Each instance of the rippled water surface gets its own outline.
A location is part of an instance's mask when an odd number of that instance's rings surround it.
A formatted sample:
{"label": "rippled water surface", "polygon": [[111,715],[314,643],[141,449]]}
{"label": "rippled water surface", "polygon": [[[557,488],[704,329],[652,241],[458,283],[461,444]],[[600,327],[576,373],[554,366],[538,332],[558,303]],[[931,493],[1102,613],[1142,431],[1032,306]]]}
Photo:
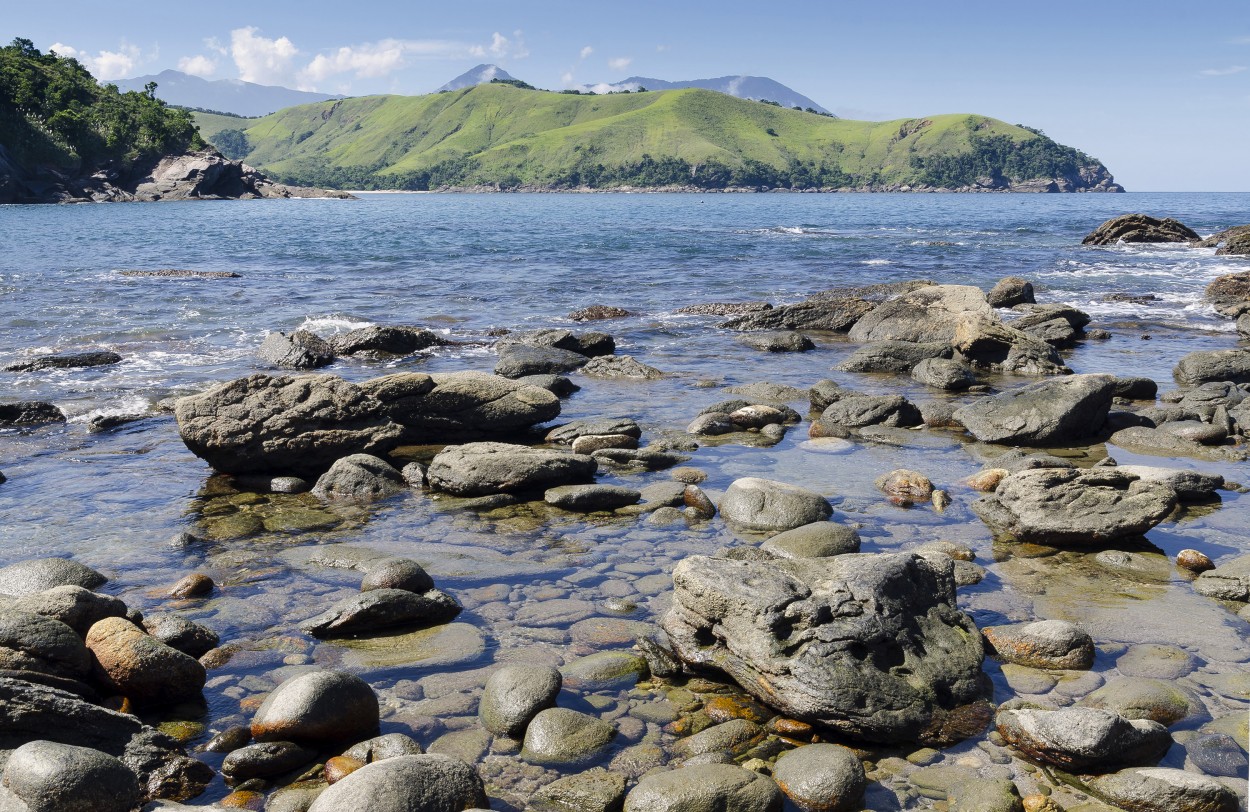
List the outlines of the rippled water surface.
{"label": "rippled water surface", "polygon": [[[1114,337],[1066,353],[1075,371],[1149,375],[1169,390],[1173,365],[1187,351],[1238,346],[1237,335],[1201,299],[1204,285],[1221,274],[1250,269],[1250,262],[1184,246],[1081,248],[1079,239],[1105,219],[1131,209],[1176,218],[1205,234],[1250,220],[1250,195],[1136,195],[1046,196],[854,195],[369,195],[358,201],[307,200],[0,208],[0,366],[48,352],[111,348],[126,360],[107,368],[4,375],[0,398],[51,400],[72,418],[66,425],[0,433],[0,565],[39,555],[72,555],[112,576],[107,589],[145,610],[170,607],[160,590],[190,570],[208,571],[222,587],[213,598],[175,606],[243,648],[225,667],[210,672],[209,710],[191,713],[190,741],[247,718],[256,698],[284,676],[310,664],[350,667],[370,677],[386,703],[384,730],[402,730],[479,760],[499,806],[514,806],[557,773],[520,765],[505,744],[473,738],[476,698],[489,665],[518,659],[562,664],[595,650],[625,646],[667,606],[671,566],[682,557],[744,542],[719,522],[659,527],[643,518],[579,517],[534,504],[485,514],[458,512],[426,494],[404,495],[369,508],[325,507],[310,497],[241,493],[186,450],[162,401],[260,370],[256,349],[268,331],[306,328],[325,335],[373,323],[429,326],[460,342],[427,357],[381,362],[342,360],[326,371],[357,381],[398,370],[493,369],[488,330],[572,325],[566,314],[594,302],[624,307],[634,315],[591,326],[614,333],[619,349],[669,374],[658,382],[618,382],[581,378],[561,417],[631,416],[649,441],[677,435],[701,407],[728,397],[725,388],[764,380],[805,388],[825,377],[867,391],[934,398],[904,376],[853,375],[830,370],[853,346],[837,335],[817,336],[814,353],[770,356],[744,347],[713,318],[677,315],[685,304],[735,300],[791,301],[836,286],[920,278],[987,287],[1008,273],[1033,280],[1041,303],[1067,302],[1089,312]],[[1095,671],[1112,677],[1117,656],[1134,643],[1178,644],[1195,656],[1199,674],[1245,678],[1247,623],[1194,591],[1169,564],[1146,581],[1101,568],[1085,553],[1029,558],[996,547],[968,505],[977,495],[960,483],[993,453],[940,433],[903,448],[884,445],[813,446],[805,422],[774,447],[712,443],[690,454],[713,498],[738,476],[761,476],[798,484],[830,496],[840,520],[859,524],[868,550],[899,549],[942,538],[972,545],[989,575],[959,595],[979,624],[1057,616],[1086,624],[1102,648]],[[357,588],[358,574],[315,565],[318,552],[336,544],[416,558],[467,608],[453,626],[402,639],[400,655],[311,640],[297,624]],[[1163,553],[1194,547],[1219,560],[1250,552],[1248,498],[1229,491],[1221,504],[1160,525],[1148,538]],[[671,735],[630,708],[664,697],[645,688],[612,687],[567,698],[619,722],[621,747],[671,743]],[[900,466],[924,471],[955,498],[946,513],[890,506],[871,485],[874,477]],[[1141,457],[1100,446],[1065,451],[1085,465],[1109,454],[1124,462],[1198,467],[1250,482],[1244,466]],[[1192,687],[1210,717],[1245,709],[1248,695],[1193,676]],[[238,279],[135,278],[118,271],[165,268],[237,272]],[[111,432],[88,433],[87,421],[96,414],[150,414]],[[211,541],[190,549],[171,548],[166,541],[184,529]],[[660,472],[601,477],[637,486],[668,480]],[[1021,693],[989,662],[999,701]],[[984,757],[974,741],[946,758]]]}

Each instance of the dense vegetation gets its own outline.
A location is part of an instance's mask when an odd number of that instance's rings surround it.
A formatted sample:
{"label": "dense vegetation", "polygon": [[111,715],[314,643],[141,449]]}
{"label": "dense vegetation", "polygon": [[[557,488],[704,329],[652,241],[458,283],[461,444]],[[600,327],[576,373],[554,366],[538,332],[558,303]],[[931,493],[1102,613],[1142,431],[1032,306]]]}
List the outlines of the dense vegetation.
{"label": "dense vegetation", "polygon": [[145,92],[120,93],[114,85],[101,86],[77,60],[39,52],[28,39],[15,39],[9,46],[0,47],[0,143],[15,162],[31,169],[43,166],[70,171],[89,169],[113,163],[124,167],[141,160],[203,146],[190,112],[171,108],[154,96],[155,85],[149,85]]}
{"label": "dense vegetation", "polygon": [[254,120],[206,114],[195,115],[205,137],[249,163],[286,182],[335,188],[428,190],[446,187],[540,188],[687,187],[704,189],[745,188],[823,189],[913,186],[963,188],[984,177],[1016,181],[1060,177],[1079,179],[1083,167],[1105,172],[1097,162],[1032,130],[974,115],[948,115],[888,122],[860,122],[812,114],[699,89],[589,95],[532,91],[503,82],[417,97],[371,96],[297,106]]}

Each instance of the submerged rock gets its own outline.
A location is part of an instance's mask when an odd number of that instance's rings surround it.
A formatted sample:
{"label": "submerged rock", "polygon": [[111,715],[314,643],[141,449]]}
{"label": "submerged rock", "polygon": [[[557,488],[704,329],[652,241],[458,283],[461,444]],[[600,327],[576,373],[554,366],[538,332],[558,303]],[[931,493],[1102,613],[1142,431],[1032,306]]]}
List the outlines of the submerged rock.
{"label": "submerged rock", "polygon": [[378,588],[342,599],[325,612],[305,622],[301,627],[317,638],[341,637],[373,632],[399,626],[428,625],[453,619],[461,610],[461,606],[449,595],[435,588],[420,594],[401,589]]}
{"label": "submerged rock", "polygon": [[592,760],[604,750],[616,734],[616,728],[610,723],[586,714],[563,708],[550,708],[537,713],[526,728],[521,758],[536,764],[551,765],[563,765],[583,763]]}
{"label": "submerged rock", "polygon": [[1089,634],[1074,624],[1064,620],[1046,620],[1011,626],[986,627],[981,631],[993,652],[1004,661],[1033,668],[1053,669],[1086,670],[1092,666],[1095,653],[1093,641]]}
{"label": "submerged rock", "polygon": [[51,403],[36,401],[20,401],[18,402],[0,404],[0,426],[15,425],[34,425],[55,422],[66,422],[66,417],[60,409]]}
{"label": "submerged rock", "polygon": [[742,561],[694,555],[675,567],[673,605],[661,622],[680,658],[692,666],[718,668],[765,704],[793,718],[830,727],[844,736],[883,743],[946,738],[941,731],[947,715],[980,700],[986,682],[981,670],[982,645],[972,620],[956,608],[953,563],[944,557],[941,564],[910,553],[893,554],[846,554],[830,558]]}
{"label": "submerged rock", "polygon": [[560,485],[591,482],[597,469],[595,458],[558,451],[491,442],[480,442],[449,447],[435,456],[426,474],[431,487],[459,496],[475,496],[543,489]]}
{"label": "submerged rock", "polygon": [[1102,797],[1119,807],[1134,812],[1236,812],[1240,807],[1236,794],[1218,781],[1196,773],[1172,768],[1136,768],[1094,778],[1089,786]]}
{"label": "submerged rock", "polygon": [[313,496],[329,501],[372,502],[405,491],[409,487],[400,471],[381,458],[367,454],[353,454],[335,461],[328,471],[319,478],[312,489]]}
{"label": "submerged rock", "polygon": [[119,354],[109,351],[90,351],[92,352],[71,353],[40,356],[32,360],[12,364],[5,367],[4,371],[15,372],[27,372],[48,369],[61,369],[84,368],[112,365],[119,363],[123,360]]}
{"label": "submerged rock", "polygon": [[778,557],[791,558],[819,558],[859,552],[861,541],[859,535],[853,528],[826,521],[818,521],[779,533],[762,544],[760,548]]}

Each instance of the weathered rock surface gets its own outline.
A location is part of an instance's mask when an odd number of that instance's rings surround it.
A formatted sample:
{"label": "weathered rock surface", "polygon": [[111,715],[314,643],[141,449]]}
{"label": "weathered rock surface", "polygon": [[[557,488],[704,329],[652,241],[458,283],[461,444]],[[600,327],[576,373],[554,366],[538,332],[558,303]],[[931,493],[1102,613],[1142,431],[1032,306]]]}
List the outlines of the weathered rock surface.
{"label": "weathered rock surface", "polygon": [[784,793],[804,812],[852,812],[861,809],[866,781],[863,766],[858,756],[848,748],[834,744],[821,743],[808,745],[784,753],[777,759],[773,772],[773,778]]}
{"label": "weathered rock surface", "polygon": [[731,764],[706,764],[649,774],[642,778],[626,797],[623,812],[750,812],[781,812],[784,796],[772,779]]}
{"label": "weathered rock surface", "polygon": [[457,759],[444,755],[426,754],[398,756],[369,764],[351,773],[322,792],[308,808],[308,812],[418,812],[461,812],[472,809],[486,809],[489,805],[481,780],[474,768]]}
{"label": "weathered rock surface", "polygon": [[488,677],[479,706],[479,713],[483,726],[493,734],[519,737],[529,723],[538,712],[554,706],[562,684],[562,677],[558,670],[550,666],[518,664],[508,664]]}
{"label": "weathered rock surface", "polygon": [[1210,382],[1250,383],[1250,349],[1227,349],[1226,350],[1198,351],[1190,353],[1183,357],[1174,369],[1173,374],[1177,381],[1183,384],[1198,384]]}
{"label": "weathered rock surface", "polygon": [[173,739],[141,723],[133,716],[112,711],[92,704],[71,693],[0,676],[0,749],[13,749],[34,741],[50,741],[90,748],[118,758],[138,776],[143,797],[183,800],[200,794],[214,777],[213,770],[205,764],[187,756]]}
{"label": "weathered rock surface", "polygon": [[619,307],[600,304],[595,304],[573,311],[567,317],[574,321],[590,321],[618,319],[634,315],[629,311]]}
{"label": "weathered rock surface", "polygon": [[844,396],[827,406],[809,430],[810,437],[844,437],[852,430],[869,426],[908,427],[921,425],[924,421],[920,410],[903,396],[893,395],[876,396],[855,394]]}
{"label": "weathered rock surface", "polygon": [[52,403],[37,401],[20,401],[18,402],[0,404],[0,426],[15,425],[34,425],[53,422],[66,422],[66,417],[62,411]]}
{"label": "weathered rock surface", "polygon": [[379,588],[360,593],[341,600],[323,613],[301,624],[303,629],[318,638],[340,637],[367,633],[400,626],[428,625],[447,621],[459,614],[461,608],[455,598],[435,588],[420,594],[402,589]]}
{"label": "weathered rock surface", "polygon": [[825,497],[802,488],[784,483],[752,477],[735,480],[728,488],[718,508],[725,521],[739,529],[751,532],[771,532],[788,530],[828,519],[832,514],[832,508]]}
{"label": "weathered rock surface", "polygon": [[161,642],[124,618],[110,617],[97,622],[89,630],[85,642],[94,658],[96,678],[117,693],[140,703],[167,704],[198,697],[206,681],[206,670],[196,659]]}
{"label": "weathered rock surface", "polygon": [[355,744],[342,753],[346,757],[354,759],[364,764],[404,755],[422,755],[424,751],[419,743],[406,734],[400,733],[390,733],[368,739]]}
{"label": "weathered rock surface", "polygon": [[616,735],[615,725],[595,717],[565,708],[548,708],[537,713],[526,728],[521,758],[537,764],[550,765],[563,765],[583,763],[597,757]]}
{"label": "weathered rock surface", "polygon": [[379,500],[407,490],[408,485],[400,471],[381,458],[367,454],[353,454],[335,461],[328,471],[320,476],[312,489],[312,493],[319,498],[329,501],[368,502]]}
{"label": "weathered rock surface", "polygon": [[143,618],[143,628],[153,637],[166,645],[194,658],[199,658],[220,644],[219,636],[209,628],[173,613],[152,613]]}
{"label": "weathered rock surface", "polygon": [[1032,283],[1020,277],[1009,276],[1000,279],[986,295],[987,301],[992,308],[1009,308],[1019,304],[1034,303],[1035,299],[1034,289]]}
{"label": "weathered rock surface", "polygon": [[59,558],[40,558],[22,561],[0,568],[0,594],[12,596],[33,595],[59,586],[70,585],[92,589],[105,583],[108,578],[93,569],[71,559]]}
{"label": "weathered rock surface", "polygon": [[1099,246],[1114,245],[1119,242],[1130,243],[1185,243],[1201,241],[1201,236],[1181,223],[1171,218],[1159,219],[1144,214],[1134,213],[1119,216],[1106,221],[1083,239],[1082,244]]}
{"label": "weathered rock surface", "polygon": [[435,456],[426,474],[431,487],[459,496],[478,496],[500,493],[513,493],[592,481],[597,468],[595,458],[552,450],[489,442],[481,442],[449,447]]}
{"label": "weathered rock surface", "polygon": [[236,780],[277,776],[312,762],[317,756],[316,751],[305,748],[293,742],[278,741],[252,744],[233,751],[224,759],[221,768],[222,773]]}
{"label": "weathered rock surface", "polygon": [[378,701],[371,687],[362,678],[344,672],[317,671],[286,679],[262,703],[252,720],[251,733],[257,741],[292,741],[309,744],[328,744],[365,738],[377,733],[379,714]]}
{"label": "weathered rock surface", "polygon": [[1097,777],[1089,785],[1102,797],[1121,808],[1133,812],[1235,812],[1240,807],[1236,794],[1216,780],[1193,772],[1168,768],[1137,768]]}
{"label": "weathered rock surface", "polygon": [[289,369],[311,369],[326,366],[334,362],[335,356],[333,347],[322,338],[308,331],[298,330],[292,333],[272,332],[263,341],[258,351],[259,357],[269,365]]}
{"label": "weathered rock surface", "polygon": [[756,309],[738,316],[720,325],[722,328],[736,330],[814,330],[846,333],[865,314],[873,309],[873,303],[852,295],[843,298],[817,299],[813,298],[799,303],[768,309]]}
{"label": "weathered rock surface", "polygon": [[547,443],[570,445],[579,438],[587,436],[627,435],[636,439],[641,437],[642,432],[640,427],[632,418],[604,418],[600,419],[575,420],[550,430],[544,438]]}
{"label": "weathered rock surface", "polygon": [[940,563],[909,553],[895,554],[847,554],[830,558],[747,561],[691,556],[675,567],[673,605],[661,623],[679,656],[691,666],[719,668],[767,705],[795,719],[825,725],[848,737],[881,742],[939,739],[945,714],[978,702],[984,689],[981,640],[971,620],[956,608],[952,562],[944,557]]}
{"label": "weathered rock surface", "polygon": [[1224,487],[1225,481],[1221,475],[1202,472],[1188,469],[1133,465],[1116,466],[1120,472],[1136,476],[1143,480],[1163,483],[1176,492],[1181,501],[1202,501],[1210,499],[1215,496],[1220,488]]}
{"label": "weathered rock surface", "polygon": [[1222,563],[1213,570],[1202,573],[1194,582],[1194,587],[1200,594],[1221,600],[1250,601],[1250,555],[1243,555]]}
{"label": "weathered rock surface", "polygon": [[818,521],[779,533],[762,544],[760,548],[778,557],[791,558],[818,558],[859,552],[861,541],[859,535],[853,528],[826,521]]}
{"label": "weathered rock surface", "polygon": [[498,349],[499,359],[494,370],[496,375],[513,379],[535,374],[555,374],[568,372],[578,369],[587,363],[588,357],[580,353],[551,346],[534,346],[527,344],[504,344]]}
{"label": "weathered rock surface", "polygon": [[749,333],[739,339],[740,343],[755,349],[768,352],[805,352],[815,348],[814,343],[807,337],[801,333],[794,331],[765,331]]}
{"label": "weathered rock surface", "polygon": [[111,365],[119,363],[123,360],[122,356],[114,352],[108,351],[91,351],[79,353],[68,353],[38,356],[32,360],[11,364],[3,368],[7,372],[25,372],[38,371],[46,369],[62,369],[85,368]]}
{"label": "weathered rock surface", "polygon": [[1114,377],[1107,375],[1076,375],[1037,383],[1016,390],[977,400],[957,410],[953,416],[980,441],[1023,445],[1040,445],[1059,444],[1096,435],[1103,427],[1113,399]]}
{"label": "weathered rock surface", "polygon": [[8,608],[0,610],[0,670],[32,672],[82,681],[91,671],[91,658],[81,639],[72,628],[58,620],[35,613]]}
{"label": "weathered rock surface", "polygon": [[547,503],[565,510],[584,512],[610,510],[638,503],[642,496],[640,491],[628,487],[608,485],[588,484],[584,485],[564,485],[548,489],[543,496]]}
{"label": "weathered rock surface", "polygon": [[[92,624],[106,617],[125,617],[127,610],[125,604],[117,598],[96,593],[77,585],[65,584],[15,598],[6,604],[0,600],[0,607],[36,614],[55,619],[65,624],[81,637],[85,636]],[[0,594],[8,591],[0,588]]]}
{"label": "weathered rock surface", "polygon": [[889,340],[950,343],[954,339],[956,326],[961,319],[973,315],[992,315],[993,310],[986,301],[985,294],[974,286],[952,285],[935,285],[917,289],[882,303],[861,318],[849,331],[849,338],[859,342]]}
{"label": "weathered rock surface", "polygon": [[997,537],[1052,546],[1082,546],[1142,535],[1169,515],[1177,502],[1176,492],[1164,484],[1140,479],[1112,468],[1086,470],[1045,468],[1021,471],[1003,478],[995,492],[976,501],[972,507]]}
{"label": "weathered rock surface", "polygon": [[1130,720],[1148,720],[1157,722],[1168,727],[1199,711],[1201,704],[1193,694],[1171,680],[1136,677],[1119,677],[1109,681],[1080,700],[1080,707],[1100,708],[1113,711]]}
{"label": "weathered rock surface", "polygon": [[615,341],[611,335],[601,332],[575,333],[567,329],[547,328],[512,334],[501,340],[500,347],[517,343],[537,347],[547,347],[570,351],[589,357],[612,355],[615,351]]}
{"label": "weathered rock surface", "polygon": [[928,342],[920,343],[909,341],[885,340],[870,342],[859,347],[836,367],[839,371],[868,373],[875,372],[907,373],[920,363],[928,359],[939,358],[949,359],[953,351],[949,343],[943,342]]}
{"label": "weathered rock surface", "polygon": [[911,377],[918,382],[934,388],[945,390],[963,390],[977,383],[976,377],[968,367],[954,360],[931,358],[920,361],[911,371]]}
{"label": "weathered rock surface", "polygon": [[315,476],[327,470],[335,460],[354,453],[382,454],[397,445],[403,429],[383,413],[382,404],[361,388],[333,376],[272,377],[258,374],[222,384],[200,394],[179,399],[174,407],[180,434],[189,449],[223,473],[273,472]]}
{"label": "weathered rock surface", "polygon": [[1022,708],[1018,709],[1000,709],[996,718],[996,727],[1007,743],[1030,759],[1071,771],[1120,765],[1148,763],[1158,759],[1171,744],[1171,736],[1163,726],[1154,721],[1130,721],[1112,711],[1088,708],[1067,708],[1052,710]]}
{"label": "weathered rock surface", "polygon": [[1033,668],[1053,669],[1086,670],[1092,666],[1095,653],[1093,641],[1089,634],[1074,624],[1064,620],[1045,620],[1009,626],[985,627],[982,632],[992,652],[1004,661]]}
{"label": "weathered rock surface", "polygon": [[342,355],[374,354],[381,355],[408,355],[432,347],[447,344],[446,340],[427,329],[403,326],[369,326],[333,336],[330,343],[334,351]]}
{"label": "weathered rock surface", "polygon": [[3,786],[23,801],[28,812],[131,812],[143,800],[136,774],[119,759],[94,749],[47,741],[32,741],[19,747],[10,754],[4,769]]}
{"label": "weathered rock surface", "polygon": [[628,355],[620,356],[602,356],[593,358],[580,369],[583,374],[594,377],[613,379],[653,380],[663,377],[663,373],[659,370],[641,362]]}
{"label": "weathered rock surface", "polygon": [[960,318],[956,324],[952,345],[962,359],[978,368],[986,368],[1011,374],[1038,376],[1069,374],[1071,370],[1064,364],[1055,347],[1043,340],[1012,326],[1001,323],[996,317],[983,314],[970,314]]}
{"label": "weathered rock surface", "polygon": [[1250,310],[1250,271],[1220,276],[1210,283],[1205,290],[1205,295],[1219,313],[1231,318]]}
{"label": "weathered rock surface", "polygon": [[486,373],[464,372],[429,376],[419,373],[399,373],[365,382],[360,388],[381,403],[384,414],[403,427],[403,441],[413,443],[444,442],[505,436],[518,433],[535,424],[553,419],[561,413],[558,395],[544,388]]}
{"label": "weathered rock surface", "polygon": [[626,779],[624,775],[609,772],[601,768],[596,768],[578,774],[564,777],[541,788],[531,797],[528,808],[534,812],[620,812],[625,794]]}

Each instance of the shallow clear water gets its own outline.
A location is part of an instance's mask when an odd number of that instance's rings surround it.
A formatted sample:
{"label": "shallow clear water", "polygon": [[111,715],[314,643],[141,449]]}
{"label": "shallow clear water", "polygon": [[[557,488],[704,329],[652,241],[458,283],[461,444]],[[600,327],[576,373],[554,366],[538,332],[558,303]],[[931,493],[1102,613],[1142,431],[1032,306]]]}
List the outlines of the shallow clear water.
{"label": "shallow clear water", "polygon": [[[1202,290],[1215,276],[1250,268],[1248,261],[1184,247],[1081,248],[1080,238],[1110,216],[1133,210],[1175,217],[1205,234],[1250,220],[1250,195],[370,195],[359,201],[298,200],[56,207],[0,207],[0,366],[45,352],[108,348],[125,357],[109,368],[4,375],[0,398],[52,400],[71,416],[69,424],[0,434],[0,565],[38,555],[72,555],[112,576],[108,589],[146,610],[169,604],[156,589],[197,568],[224,585],[216,597],[178,607],[246,650],[210,676],[208,724],[213,730],[246,717],[246,702],[295,666],[352,662],[341,645],[315,644],[295,627],[356,585],[355,574],[307,565],[318,546],[342,542],[415,558],[467,606],[459,620],[474,629],[451,646],[462,653],[396,669],[359,665],[392,704],[386,727],[416,731],[424,741],[468,723],[471,711],[437,716],[395,683],[520,658],[559,663],[603,645],[579,636],[568,617],[533,620],[535,608],[558,598],[586,601],[597,618],[607,597],[625,596],[640,607],[627,619],[653,622],[667,603],[664,577],[682,556],[741,542],[718,521],[692,527],[655,527],[637,519],[588,520],[539,508],[482,515],[451,512],[430,497],[413,493],[365,510],[324,509],[309,498],[236,494],[184,448],[167,413],[98,435],[85,430],[93,414],[151,412],[160,400],[261,370],[254,353],[267,332],[302,327],[324,334],[373,323],[426,325],[466,344],[387,364],[344,360],[325,370],[357,381],[407,367],[433,371],[494,368],[486,334],[489,329],[569,325],[568,312],[596,302],[628,308],[634,316],[585,326],[614,333],[619,349],[670,374],[658,382],[630,383],[579,379],[583,389],[565,402],[563,418],[622,415],[637,419],[647,440],[678,433],[704,405],[729,397],[723,388],[764,380],[806,388],[824,377],[861,389],[933,398],[906,378],[831,372],[852,346],[841,336],[817,337],[817,351],[795,356],[766,355],[744,347],[713,318],[676,315],[685,304],[734,300],[792,301],[829,287],[918,278],[988,287],[1008,273],[1033,280],[1040,302],[1076,304],[1114,335],[1067,353],[1075,371],[1149,375],[1169,389],[1173,364],[1188,351],[1237,346],[1237,334],[1202,302]],[[806,444],[806,423],[771,448],[711,444],[691,454],[713,496],[740,475],[781,479],[830,495],[841,520],[859,522],[867,549],[894,549],[940,538],[970,543],[991,574],[960,596],[980,624],[1042,616],[1085,621],[1106,649],[1097,668],[1111,672],[1116,646],[1157,641],[1188,647],[1213,674],[1244,670],[1246,623],[1192,591],[1176,572],[1147,587],[1098,570],[1083,553],[1054,557],[1051,570],[997,548],[967,505],[977,496],[959,482],[982,466],[982,450],[941,434],[922,446],[851,445],[835,454]],[[1167,554],[1193,546],[1218,560],[1250,551],[1248,497],[1228,492],[1221,508],[1160,526],[1148,538]],[[871,485],[874,477],[899,466],[925,471],[956,500],[945,513],[889,506]],[[127,278],[118,270],[164,268],[238,272],[240,279]],[[1248,482],[1244,467],[1138,457],[1111,448],[1120,461],[1197,467]],[[183,529],[218,537],[207,547],[173,550],[164,541]],[[1244,702],[1205,690],[1208,706],[1244,708]],[[641,484],[667,480],[662,473],[603,478]],[[1109,294],[1154,295],[1144,304],[1107,301]],[[1116,605],[1100,593],[1109,581],[1128,597]],[[1178,626],[1177,617],[1201,618],[1200,632]],[[524,792],[500,777],[500,799]],[[1072,589],[1046,589],[1057,573]],[[1108,449],[1081,449],[1091,463]],[[998,674],[999,700],[1013,695]]]}

